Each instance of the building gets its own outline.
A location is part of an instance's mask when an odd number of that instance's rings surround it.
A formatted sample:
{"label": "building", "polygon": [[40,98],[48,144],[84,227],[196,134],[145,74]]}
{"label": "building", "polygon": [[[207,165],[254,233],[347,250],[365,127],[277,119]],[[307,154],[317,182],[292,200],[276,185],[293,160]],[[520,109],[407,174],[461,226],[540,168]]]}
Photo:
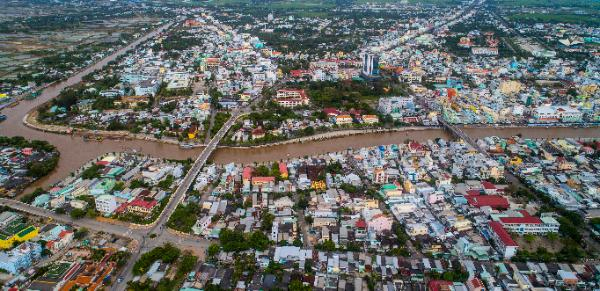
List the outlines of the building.
{"label": "building", "polygon": [[154,80],[144,80],[140,82],[134,87],[135,95],[148,95],[153,96],[158,92],[159,86],[160,85],[158,81]]}
{"label": "building", "polygon": [[379,119],[377,115],[362,115],[362,119],[363,123],[368,124],[374,124],[379,122]]}
{"label": "building", "polygon": [[0,231],[0,249],[7,249],[12,248],[15,243],[19,243],[28,241],[38,235],[39,229],[32,225],[28,226],[20,221],[14,221],[8,225]]}
{"label": "building", "polygon": [[525,211],[520,211],[521,216],[500,217],[498,220],[502,226],[504,228],[508,231],[513,233],[524,234],[530,234],[543,235],[549,233],[557,233],[561,224],[557,220],[550,216],[545,216],[541,218],[531,216]]}
{"label": "building", "polygon": [[498,54],[498,48],[496,47],[473,47],[471,48],[471,52],[473,55],[492,56],[497,56]]}
{"label": "building", "polygon": [[362,69],[361,73],[365,76],[367,77],[371,77],[379,75],[379,56],[375,55],[371,53],[364,53],[363,56]]}
{"label": "building", "polygon": [[500,195],[481,195],[468,193],[471,195],[466,196],[468,203],[473,207],[481,207],[488,206],[494,209],[509,209],[509,203],[508,199]]}
{"label": "building", "polygon": [[117,208],[118,207],[116,199],[116,197],[112,195],[106,194],[97,197],[95,201],[96,206],[96,210],[104,214],[110,214],[114,212]]}
{"label": "building", "polygon": [[304,89],[279,89],[277,93],[275,101],[278,105],[283,107],[292,108],[299,106],[304,106],[309,104],[310,99],[306,93]]}
{"label": "building", "polygon": [[353,119],[350,115],[344,114],[340,115],[338,115],[332,118],[335,124],[338,125],[352,124],[353,123]]}
{"label": "building", "polygon": [[149,215],[152,211],[157,205],[159,203],[154,199],[148,200],[144,199],[146,198],[138,197],[128,204],[127,208],[128,212],[130,212],[144,216]]}
{"label": "building", "polygon": [[519,247],[517,243],[513,240],[508,232],[503,228],[501,223],[494,221],[488,223],[490,234],[490,239],[492,239],[501,253],[505,259],[509,259],[515,255]]}
{"label": "building", "polygon": [[381,97],[378,102],[378,106],[377,109],[380,113],[385,114],[401,114],[402,111],[408,109],[412,110],[415,106],[413,98],[409,97],[394,96],[392,97]]}
{"label": "building", "polygon": [[42,248],[39,243],[26,242],[7,252],[0,253],[0,269],[4,270],[12,274],[15,274],[22,270],[29,268],[33,262],[41,257]]}
{"label": "building", "polygon": [[393,220],[393,219],[383,214],[377,214],[372,217],[370,221],[368,221],[368,229],[376,232],[379,233],[386,231],[390,231],[392,226]]}
{"label": "building", "polygon": [[479,278],[474,277],[470,279],[469,279],[466,284],[469,291],[484,291],[485,289],[485,287],[483,283]]}

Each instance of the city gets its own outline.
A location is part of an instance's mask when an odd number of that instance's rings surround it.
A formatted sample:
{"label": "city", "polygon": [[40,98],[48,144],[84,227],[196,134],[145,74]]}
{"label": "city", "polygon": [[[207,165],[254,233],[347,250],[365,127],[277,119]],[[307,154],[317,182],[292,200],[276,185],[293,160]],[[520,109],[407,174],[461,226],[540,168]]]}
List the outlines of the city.
{"label": "city", "polygon": [[597,290],[600,286],[600,8],[596,1],[463,0],[344,1],[235,0],[189,1],[62,0],[52,1],[14,0],[1,3],[0,90],[0,280],[4,290],[567,290]]}

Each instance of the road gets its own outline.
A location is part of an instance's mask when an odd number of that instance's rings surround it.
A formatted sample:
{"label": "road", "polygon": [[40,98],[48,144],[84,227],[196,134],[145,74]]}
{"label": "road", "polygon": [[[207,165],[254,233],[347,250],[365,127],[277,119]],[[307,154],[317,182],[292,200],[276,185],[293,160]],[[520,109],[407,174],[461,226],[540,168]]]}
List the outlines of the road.
{"label": "road", "polygon": [[[152,249],[165,243],[170,242],[184,249],[191,248],[198,254],[202,255],[204,250],[212,243],[208,240],[190,236],[178,236],[166,231],[166,223],[184,197],[202,168],[206,163],[208,159],[217,147],[220,141],[242,113],[246,112],[248,107],[244,107],[233,111],[232,115],[211,140],[197,158],[171,197],[162,213],[154,224],[148,229],[143,234],[140,241],[140,247],[135,251],[119,277],[123,277],[122,282],[114,284],[112,290],[125,290],[127,282],[133,278],[132,269],[133,265],[140,257],[144,253]],[[156,237],[150,238],[151,235]]]}

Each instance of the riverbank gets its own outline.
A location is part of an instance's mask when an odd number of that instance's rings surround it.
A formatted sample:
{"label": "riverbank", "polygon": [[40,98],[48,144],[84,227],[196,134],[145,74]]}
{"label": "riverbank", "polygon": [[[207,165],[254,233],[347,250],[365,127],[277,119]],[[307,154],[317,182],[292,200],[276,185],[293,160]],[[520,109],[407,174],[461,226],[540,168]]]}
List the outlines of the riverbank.
{"label": "riverbank", "polygon": [[159,139],[153,136],[142,134],[136,134],[126,131],[89,130],[89,129],[76,128],[60,125],[45,124],[41,123],[36,119],[38,115],[37,111],[32,111],[24,116],[22,121],[24,125],[30,128],[44,132],[57,134],[74,135],[83,137],[88,136],[98,137],[116,140],[133,140],[135,139],[145,141],[149,141],[170,144],[177,145],[180,143],[176,140],[171,138],[163,138]]}

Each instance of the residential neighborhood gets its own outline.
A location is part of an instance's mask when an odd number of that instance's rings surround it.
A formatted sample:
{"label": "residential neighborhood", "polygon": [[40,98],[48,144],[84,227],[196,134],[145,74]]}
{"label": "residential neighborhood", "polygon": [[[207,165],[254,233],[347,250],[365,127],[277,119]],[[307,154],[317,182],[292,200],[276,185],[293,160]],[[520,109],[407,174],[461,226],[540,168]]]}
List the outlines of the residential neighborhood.
{"label": "residential neighborhood", "polygon": [[13,0],[0,3],[0,77],[0,280],[3,290],[180,290],[184,291],[255,290],[349,290],[362,291],[437,290],[441,291],[600,290],[600,30],[600,6],[593,1],[468,0],[431,1],[333,0],[89,1],[51,1]]}

